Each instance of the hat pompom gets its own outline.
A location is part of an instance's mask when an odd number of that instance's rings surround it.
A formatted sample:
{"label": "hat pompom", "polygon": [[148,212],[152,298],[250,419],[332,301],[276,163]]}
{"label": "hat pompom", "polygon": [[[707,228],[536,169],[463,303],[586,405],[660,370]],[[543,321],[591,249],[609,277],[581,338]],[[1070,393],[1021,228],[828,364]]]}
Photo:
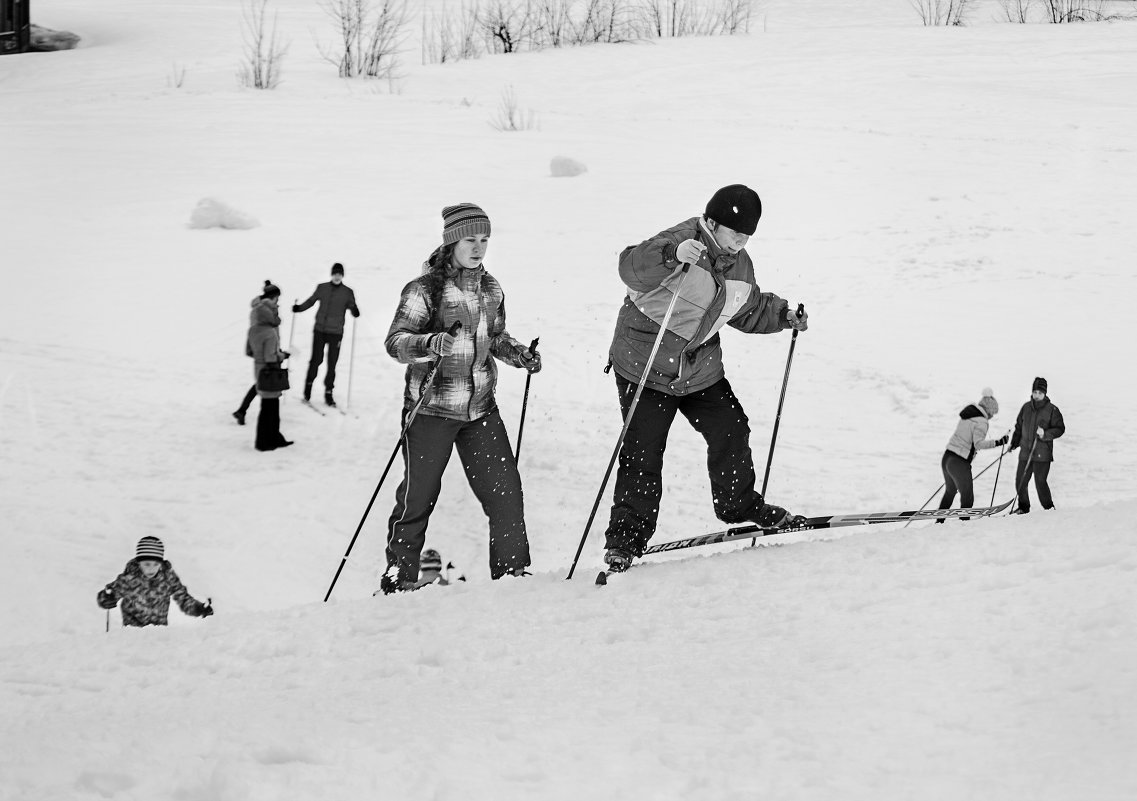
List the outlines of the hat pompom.
{"label": "hat pompom", "polygon": [[998,414],[999,408],[998,401],[994,398],[993,389],[989,387],[984,387],[981,392],[981,399],[976,405],[984,411],[989,420]]}

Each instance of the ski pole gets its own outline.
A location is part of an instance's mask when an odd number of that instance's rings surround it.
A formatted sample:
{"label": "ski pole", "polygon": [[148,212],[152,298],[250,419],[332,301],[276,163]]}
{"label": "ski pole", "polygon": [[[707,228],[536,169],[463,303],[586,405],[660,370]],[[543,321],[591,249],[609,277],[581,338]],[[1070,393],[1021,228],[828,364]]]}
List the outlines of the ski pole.
{"label": "ski pole", "polygon": [[[290,328],[289,345],[289,352],[291,353],[293,346],[295,326],[296,317],[296,313],[294,310],[292,313]],[[298,303],[298,297],[294,300],[293,309]]]}
{"label": "ski pole", "polygon": [[1000,455],[998,461],[998,466],[995,480],[992,491],[991,500],[989,505],[994,505],[994,500],[998,482],[1001,472],[1001,464],[1005,451],[1004,452],[1005,445],[1000,447]]}
{"label": "ski pole", "polygon": [[[920,506],[919,511],[923,511],[926,506],[934,499],[945,486],[942,482],[928,499]],[[1002,461],[1002,455],[994,460],[981,470],[979,473],[975,474],[974,478],[979,478],[993,466]],[[903,528],[906,528],[916,518],[910,518],[905,524]]]}
{"label": "ski pole", "polygon": [[669,321],[690,268],[690,264],[682,263],[679,281],[672,291],[672,297],[661,324],[651,352],[645,364],[644,370],[625,418],[624,423],[606,470],[583,533],[566,578],[571,579],[589,533],[615,462],[618,456],[654,361],[659,349]]}
{"label": "ski pole", "polygon": [[1012,510],[1012,514],[1019,506],[1018,500],[1029,478],[1030,471],[1030,467],[1032,463],[1033,457],[1039,439],[1036,433],[1030,452],[1026,461],[1027,469],[1024,470],[1023,476],[1021,481],[1016,481],[1015,502]]}
{"label": "ski pole", "polygon": [[110,609],[106,610],[106,633],[109,633],[110,617]]}
{"label": "ski pole", "polygon": [[349,357],[349,373],[346,408],[350,409],[351,405],[352,383],[353,377],[354,355],[355,349],[356,331],[358,324],[353,317],[352,326],[352,333]]}
{"label": "ski pole", "polygon": [[[383,472],[348,546],[324,598],[324,602],[328,601],[373,505],[377,497],[381,487],[400,449],[404,444],[404,440],[411,425],[428,396],[434,379],[443,360],[441,356],[431,367],[422,384],[423,388],[419,399],[407,415],[398,440]],[[450,336],[454,336],[461,327],[461,322],[455,322],[447,332]]]}
{"label": "ski pole", "polygon": [[[780,424],[780,419],[787,388],[795,345],[799,331],[795,328],[791,336],[791,342],[774,425],[771,440],[769,452],[762,483],[761,494],[765,503],[766,491],[771,468],[774,449]],[[800,302],[795,315],[800,321],[804,312],[804,304]],[[752,538],[751,546],[756,545],[756,538]]]}
{"label": "ski pole", "polygon": [[[526,413],[532,373],[529,373],[526,378],[522,407],[519,426],[515,456],[515,462],[519,460],[519,456],[524,425]],[[539,341],[539,337],[533,339],[529,349],[530,353],[535,354]]]}

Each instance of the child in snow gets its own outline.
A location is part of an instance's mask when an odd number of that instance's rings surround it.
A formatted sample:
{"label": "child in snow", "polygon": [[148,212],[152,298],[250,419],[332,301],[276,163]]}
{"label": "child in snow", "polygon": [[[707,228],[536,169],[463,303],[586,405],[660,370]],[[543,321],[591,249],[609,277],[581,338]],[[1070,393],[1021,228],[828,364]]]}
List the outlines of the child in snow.
{"label": "child in snow", "polygon": [[[958,491],[962,508],[971,508],[974,503],[974,497],[971,464],[977,450],[1001,447],[1008,442],[1007,434],[998,439],[987,439],[989,420],[998,414],[999,407],[991,389],[983,388],[981,399],[975,404],[969,404],[959,414],[959,421],[941,460],[941,467],[944,478],[945,491],[938,509],[950,509]],[[938,523],[945,522],[939,518]]]}
{"label": "child in snow", "polygon": [[[469,483],[489,519],[489,557],[491,578],[522,574],[531,561],[524,519],[522,485],[507,432],[496,404],[497,361],[535,373],[542,369],[541,357],[507,334],[503,289],[483,265],[491,231],[490,221],[482,208],[467,203],[443,208],[442,242],[423,265],[423,275],[405,285],[385,343],[389,356],[407,365],[404,398],[404,418],[426,392],[427,397],[403,439],[404,477],[396,492],[396,503],[389,520],[386,554],[388,566],[379,586],[384,594],[415,589],[419,580],[420,558],[429,519],[440,491],[442,475],[453,451],[456,447]],[[436,362],[439,367],[433,386],[424,387],[422,383]],[[449,332],[455,323],[462,325],[453,336]]]}
{"label": "child in snow", "polygon": [[443,566],[442,559],[438,550],[427,549],[422,552],[420,559],[420,576],[416,587],[422,587],[431,584],[436,584],[440,586],[449,586],[449,581],[442,576]]}
{"label": "child in snow", "polygon": [[[627,288],[609,354],[627,430],[621,447],[604,559],[612,571],[625,571],[642,552],[655,532],[662,491],[662,464],[668,433],[677,412],[682,413],[708,443],[708,464],[715,515],[727,524],[753,521],[763,526],[782,527],[797,521],[783,508],[769,504],[756,489],[748,419],[724,374],[719,332],[726,325],[748,334],[771,334],[792,328],[807,331],[807,315],[798,318],[788,301],[758,288],[753,264],[744,247],[755,230],[763,209],[757,192],[738,183],[718,190],[706,205],[704,214],[684,221],[624,251],[619,257],[619,273]],[[627,417],[641,380],[645,386],[630,422]],[[682,286],[664,332],[660,333],[675,291]],[[646,364],[658,340],[659,348],[651,365]],[[692,265],[685,278],[681,268],[683,264]]]}
{"label": "child in snow", "polygon": [[128,562],[120,575],[96,595],[100,608],[113,609],[120,601],[123,626],[167,625],[170,599],[174,599],[183,612],[190,616],[207,617],[214,613],[210,602],[202,603],[191,596],[168,561],[164,560],[164,545],[158,537],[144,536],[137,544],[136,557]]}
{"label": "child in snow", "polygon": [[[1064,419],[1058,407],[1052,403],[1047,394],[1048,385],[1045,378],[1036,377],[1032,385],[1031,399],[1025,403],[1019,412],[1008,452],[1021,446],[1016,476],[1018,504],[1013,514],[1024,514],[1030,512],[1030,501],[1028,487],[1030,476],[1034,476],[1035,486],[1039,501],[1044,509],[1053,509],[1054,505],[1048,482],[1048,476],[1053,459],[1053,441],[1065,433]],[[1029,440],[1031,447],[1025,445]]]}

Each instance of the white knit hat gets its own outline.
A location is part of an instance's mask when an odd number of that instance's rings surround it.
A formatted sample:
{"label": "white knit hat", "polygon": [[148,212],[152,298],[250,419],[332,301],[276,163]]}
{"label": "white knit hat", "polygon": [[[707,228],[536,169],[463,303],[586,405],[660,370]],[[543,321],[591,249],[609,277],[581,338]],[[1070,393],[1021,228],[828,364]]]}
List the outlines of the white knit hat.
{"label": "white knit hat", "polygon": [[986,386],[982,391],[982,396],[977,405],[986,415],[988,419],[992,418],[998,414],[999,410],[999,405],[993,394],[993,390]]}

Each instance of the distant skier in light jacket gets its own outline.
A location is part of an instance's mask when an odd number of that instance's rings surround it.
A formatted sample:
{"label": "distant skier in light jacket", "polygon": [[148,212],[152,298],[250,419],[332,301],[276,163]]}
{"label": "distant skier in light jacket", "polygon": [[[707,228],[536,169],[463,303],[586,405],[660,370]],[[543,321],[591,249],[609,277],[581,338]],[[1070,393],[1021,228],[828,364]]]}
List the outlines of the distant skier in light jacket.
{"label": "distant skier in light jacket", "polygon": [[945,491],[938,508],[943,509],[951,508],[957,493],[960,497],[961,508],[972,508],[974,504],[973,482],[971,464],[977,450],[1000,447],[1008,442],[1007,434],[997,439],[987,439],[989,420],[998,414],[999,406],[990,388],[983,388],[981,399],[975,404],[969,404],[960,413],[958,422],[941,460],[941,467],[944,478]]}
{"label": "distant skier in light jacket", "polygon": [[[420,557],[430,516],[440,492],[442,476],[452,452],[457,448],[467,479],[489,520],[489,557],[491,578],[523,574],[530,561],[521,482],[509,438],[496,404],[497,361],[535,373],[541,369],[541,357],[507,334],[504,293],[497,280],[485,270],[483,262],[491,233],[490,220],[479,206],[467,203],[443,208],[443,243],[429,257],[422,276],[405,285],[385,342],[388,355],[407,365],[403,417],[429,392],[403,441],[404,479],[395,492],[396,503],[389,520],[386,554],[388,567],[379,584],[383,593],[415,590],[420,574]],[[432,386],[423,385],[435,362],[440,365]],[[447,332],[457,321],[462,326],[453,336]]]}
{"label": "distant skier in light jacket", "polygon": [[315,304],[319,304],[314,327],[312,350],[304,385],[304,400],[310,401],[312,388],[327,347],[327,365],[324,382],[325,392],[325,403],[330,406],[336,406],[333,394],[337,366],[344,330],[346,312],[350,311],[355,319],[361,315],[355,300],[354,291],[343,282],[344,266],[338,262],[332,265],[330,280],[318,285],[312,295],[302,303],[292,305],[293,313],[303,312]]}
{"label": "distant skier in light jacket", "polygon": [[[662,491],[663,458],[669,429],[677,413],[682,413],[707,442],[709,471],[715,515],[728,524],[749,521],[774,528],[792,523],[795,517],[782,508],[767,503],[756,487],[748,419],[724,374],[719,332],[726,325],[748,334],[770,334],[793,328],[807,330],[807,314],[799,319],[787,301],[758,287],[751,258],[744,248],[761,217],[761,200],[751,188],[736,184],[717,190],[706,206],[704,215],[688,219],[621,253],[618,271],[628,290],[618,317],[609,356],[615,375],[621,411],[625,421],[676,287],[683,281],[679,297],[647,376],[644,389],[623,441],[606,539],[605,561],[613,571],[627,570],[633,557],[640,556],[655,532]],[[692,265],[685,280],[680,268],[683,262]]]}
{"label": "distant skier in light jacket", "polygon": [[1048,482],[1048,477],[1053,458],[1053,441],[1065,434],[1065,425],[1061,411],[1051,401],[1047,395],[1048,385],[1045,378],[1036,377],[1032,385],[1031,399],[1020,408],[1011,442],[1010,450],[1021,447],[1016,475],[1016,485],[1018,496],[1018,505],[1013,513],[1024,514],[1030,512],[1029,479],[1033,475],[1040,504],[1046,509],[1053,509],[1054,505]]}
{"label": "distant skier in light jacket", "polygon": [[120,604],[123,626],[140,627],[151,625],[167,626],[170,600],[174,600],[185,614],[198,617],[210,617],[214,611],[210,603],[202,603],[191,596],[168,561],[164,560],[164,545],[158,537],[146,536],[139,540],[136,549],[136,557],[128,562],[120,575],[96,595],[100,608],[111,609]]}

